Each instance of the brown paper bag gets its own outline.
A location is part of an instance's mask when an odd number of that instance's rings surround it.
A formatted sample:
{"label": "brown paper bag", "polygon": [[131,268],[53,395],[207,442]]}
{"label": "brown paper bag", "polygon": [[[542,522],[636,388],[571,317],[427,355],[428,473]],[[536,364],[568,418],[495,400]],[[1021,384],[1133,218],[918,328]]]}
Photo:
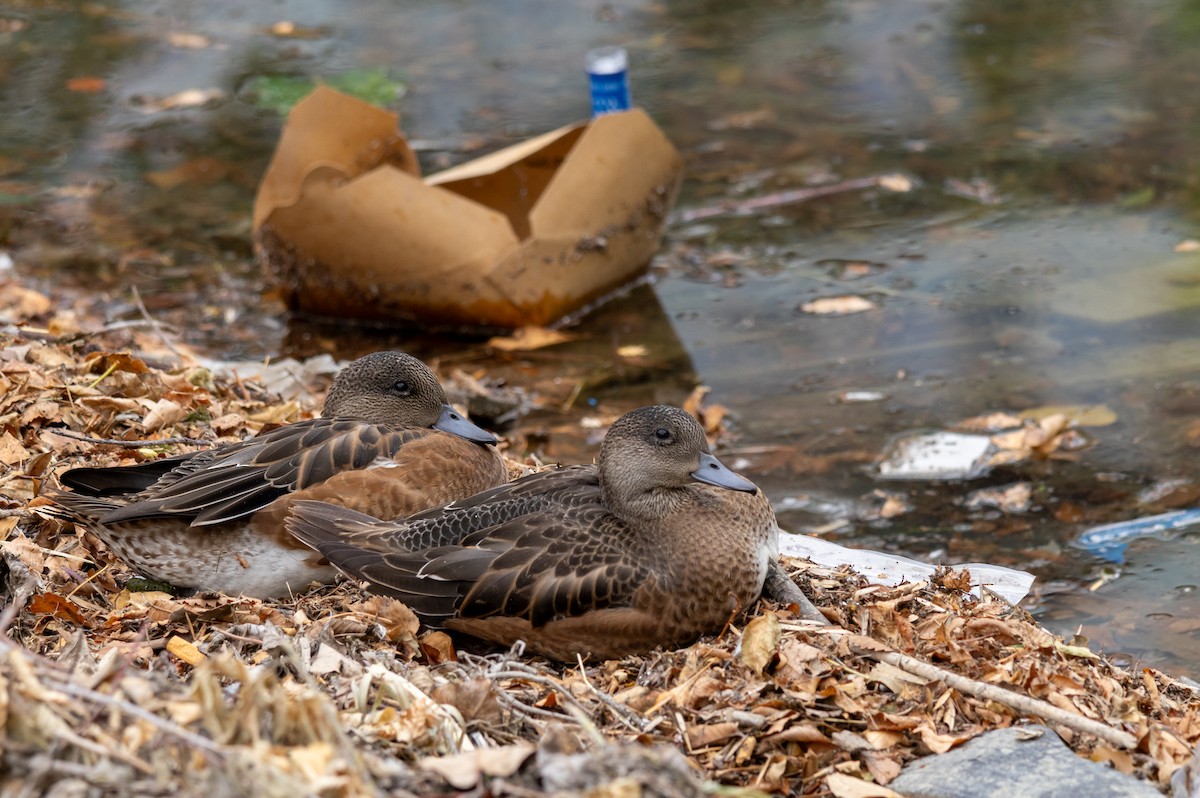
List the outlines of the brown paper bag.
{"label": "brown paper bag", "polygon": [[659,244],[665,219],[675,199],[682,173],[682,158],[643,111],[632,110],[565,127],[422,179],[414,157],[396,128],[395,115],[321,86],[294,107],[256,198],[254,213],[256,250],[290,308],[304,313],[427,326],[510,327],[548,324],[642,275]]}

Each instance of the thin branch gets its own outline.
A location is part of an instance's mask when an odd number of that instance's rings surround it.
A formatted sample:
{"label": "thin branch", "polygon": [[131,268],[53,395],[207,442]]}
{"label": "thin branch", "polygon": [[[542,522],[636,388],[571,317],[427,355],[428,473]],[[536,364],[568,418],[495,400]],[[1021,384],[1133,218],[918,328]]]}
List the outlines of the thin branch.
{"label": "thin branch", "polygon": [[145,318],[141,319],[132,319],[109,322],[99,329],[87,334],[96,335],[129,329],[150,328],[167,330],[173,333],[177,332],[173,326],[160,322],[151,318]]}
{"label": "thin branch", "polygon": [[117,759],[147,775],[154,775],[155,771],[149,764],[134,755],[115,747],[107,748],[99,743],[82,737],[64,726],[55,728],[52,733],[54,737],[66,743],[91,753],[103,759],[109,757]]}
{"label": "thin branch", "polygon": [[138,308],[144,319],[152,325],[160,340],[180,361],[186,362],[186,358],[182,354],[167,337],[161,324],[151,316],[142,299],[136,285],[132,285],[131,290],[132,296]]}
{"label": "thin branch", "polygon": [[[856,654],[891,665],[911,674],[930,680],[940,681],[961,693],[985,700],[994,701],[1023,714],[1035,716],[1095,737],[1121,749],[1134,749],[1139,739],[1134,735],[1106,724],[1060,708],[1040,699],[1018,693],[996,685],[983,682],[948,671],[926,662],[890,649],[876,640],[858,635],[847,635],[847,641],[851,650]],[[833,634],[841,633],[841,630],[818,630],[824,633]]]}
{"label": "thin branch", "polygon": [[[71,683],[42,669],[39,682],[45,687],[107,708],[114,711],[127,714],[149,723],[164,733],[177,738],[212,757],[218,762],[224,762],[224,751],[218,744],[185,729],[172,722],[128,701]],[[0,635],[0,649],[7,650],[12,654],[32,661],[41,666],[45,660],[5,637]],[[7,619],[0,616],[0,625]]]}
{"label": "thin branch", "polygon": [[600,690],[592,684],[586,672],[582,657],[577,654],[577,662],[580,674],[585,685],[594,696],[607,706],[617,720],[632,731],[645,733],[650,722],[631,708],[618,702],[610,696]]}
{"label": "thin branch", "polygon": [[212,441],[180,436],[158,439],[129,440],[91,437],[65,428],[47,428],[47,432],[76,440],[96,444],[111,445],[126,448],[137,448],[183,444],[212,446]]}
{"label": "thin branch", "polygon": [[51,688],[87,701],[105,706],[113,710],[131,715],[154,726],[166,734],[173,736],[213,757],[219,761],[223,761],[224,752],[221,746],[210,740],[187,730],[170,721],[125,700],[67,682],[60,682],[56,679],[45,681]]}

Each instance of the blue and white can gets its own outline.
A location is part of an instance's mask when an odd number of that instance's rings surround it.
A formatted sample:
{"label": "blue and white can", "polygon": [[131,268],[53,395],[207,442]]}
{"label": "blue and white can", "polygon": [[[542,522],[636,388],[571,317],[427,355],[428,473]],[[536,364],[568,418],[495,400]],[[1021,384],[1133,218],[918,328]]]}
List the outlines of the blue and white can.
{"label": "blue and white can", "polygon": [[627,69],[628,63],[627,54],[624,48],[614,46],[598,48],[588,51],[585,58],[590,83],[593,117],[608,113],[626,110],[631,107],[631,101]]}

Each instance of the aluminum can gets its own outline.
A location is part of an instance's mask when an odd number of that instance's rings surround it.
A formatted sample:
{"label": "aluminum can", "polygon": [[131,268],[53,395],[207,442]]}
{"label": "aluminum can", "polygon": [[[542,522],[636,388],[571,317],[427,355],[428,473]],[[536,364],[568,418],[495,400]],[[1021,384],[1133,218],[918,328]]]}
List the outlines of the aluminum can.
{"label": "aluminum can", "polygon": [[631,107],[631,102],[627,69],[628,63],[627,54],[624,48],[614,46],[598,48],[588,51],[585,57],[586,68],[589,76],[593,117],[608,113],[626,110]]}

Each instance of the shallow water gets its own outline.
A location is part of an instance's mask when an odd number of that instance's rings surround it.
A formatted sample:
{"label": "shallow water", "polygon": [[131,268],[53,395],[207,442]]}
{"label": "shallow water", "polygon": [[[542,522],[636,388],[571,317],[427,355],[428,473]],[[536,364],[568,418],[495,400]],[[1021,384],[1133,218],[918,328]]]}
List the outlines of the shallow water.
{"label": "shallow water", "polygon": [[[1194,504],[1200,496],[1190,465],[1200,438],[1199,254],[1174,250],[1197,231],[1199,10],[1166,2],[991,3],[902,0],[722,4],[701,2],[414,4],[348,1],[258,4],[149,2],[86,5],[31,2],[0,6],[0,243],[24,280],[65,300],[100,292],[113,319],[138,316],[129,286],[184,339],[216,354],[252,358],[333,350],[343,357],[388,344],[537,387],[548,405],[508,433],[553,458],[586,459],[596,445],[578,420],[658,401],[679,402],[700,382],[735,416],[721,455],[763,484],[790,529],[815,529],[837,540],[951,562],[984,559],[1034,570],[1045,588],[1030,606],[1056,632],[1076,631],[1145,662],[1198,676],[1192,582],[1200,557],[1188,538],[1137,543],[1121,576],[1088,591],[1110,567],[1070,544],[1088,526]],[[910,192],[859,191],[748,216],[673,224],[646,285],[582,320],[579,341],[536,352],[497,355],[476,339],[334,328],[286,318],[263,284],[249,248],[249,206],[282,122],[278,112],[252,104],[254,79],[264,75],[334,76],[371,68],[405,84],[395,106],[429,171],[586,115],[582,56],[586,48],[612,42],[630,49],[634,94],[682,151],[688,166],[680,209],[897,170],[918,181]],[[979,413],[1064,404],[1104,404],[1116,423],[1087,430],[1093,445],[1068,457],[1007,466],[971,483],[878,483],[867,468],[893,434],[916,428],[942,428]],[[1030,481],[1032,507],[1019,513],[966,506],[972,490]],[[840,294],[869,298],[876,308],[840,318],[804,313],[803,303]],[[222,92],[203,106],[154,111],[155,101],[189,88]],[[909,512],[880,519],[881,491],[905,499]],[[877,391],[879,401],[851,404],[838,398],[848,391]],[[272,24],[293,21],[301,35],[273,35]]]}

